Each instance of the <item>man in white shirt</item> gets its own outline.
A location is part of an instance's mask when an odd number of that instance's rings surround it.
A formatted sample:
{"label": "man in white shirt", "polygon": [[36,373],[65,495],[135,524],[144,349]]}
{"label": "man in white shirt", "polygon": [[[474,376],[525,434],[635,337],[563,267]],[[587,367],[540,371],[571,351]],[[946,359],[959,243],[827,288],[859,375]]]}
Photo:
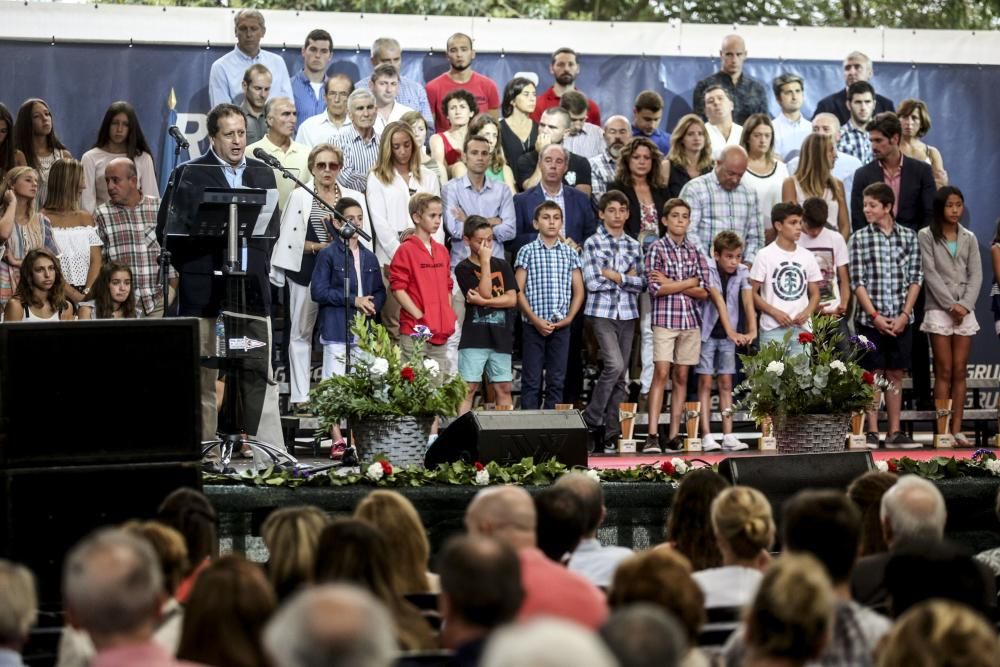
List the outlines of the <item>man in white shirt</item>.
{"label": "man in white shirt", "polygon": [[630,549],[617,546],[602,546],[596,536],[597,531],[606,516],[606,508],[604,504],[604,496],[600,483],[583,472],[570,472],[560,477],[554,485],[558,488],[565,488],[579,499],[584,509],[585,531],[579,544],[572,554],[567,568],[584,576],[596,586],[607,590],[610,586],[617,568],[620,563],[634,554]]}
{"label": "man in white shirt", "polygon": [[209,90],[210,102],[213,107],[221,103],[236,103],[242,91],[241,84],[244,74],[249,67],[255,64],[265,65],[273,77],[271,91],[276,96],[294,97],[286,63],[279,55],[261,50],[260,45],[266,31],[265,20],[260,11],[253,9],[242,9],[235,14],[234,20],[237,43],[233,50],[221,57],[212,64],[210,72]]}
{"label": "man in white shirt", "polygon": [[804,83],[802,77],[794,73],[786,72],[775,78],[772,83],[773,92],[782,112],[772,119],[775,151],[786,162],[798,154],[802,142],[812,131],[812,124],[800,114],[804,99]]}
{"label": "man in white shirt", "polygon": [[397,102],[396,99],[399,89],[400,78],[398,69],[390,64],[380,64],[374,69],[369,82],[369,87],[376,99],[376,114],[374,128],[376,134],[381,135],[386,125],[394,121],[401,119],[403,115],[413,109]]}
{"label": "man in white shirt", "polygon": [[[269,154],[277,158],[279,162],[301,181],[308,183],[311,179],[308,169],[308,148],[291,140],[295,130],[297,115],[293,100],[287,97],[272,97],[265,106],[265,115],[268,127],[267,134],[260,140],[247,146],[247,152],[253,155],[255,149],[261,148]],[[290,180],[276,175],[277,187],[279,194],[279,208],[283,211],[288,199],[296,185]]]}
{"label": "man in white shirt", "polygon": [[349,123],[347,115],[347,100],[354,87],[349,77],[343,74],[334,74],[327,79],[324,88],[324,96],[326,107],[324,112],[305,119],[300,123],[295,141],[311,148],[320,143],[328,141],[330,136],[337,132]]}
{"label": "man in white shirt", "polygon": [[[850,202],[855,171],[862,166],[861,160],[853,156],[838,150],[835,157],[832,175],[843,182],[845,193],[845,201]],[[823,134],[831,137],[835,146],[839,143],[841,130],[841,126],[835,115],[828,113],[819,113],[812,119],[812,133]],[[789,174],[794,175],[800,159],[796,156],[789,160],[787,165]]]}
{"label": "man in white shirt", "polygon": [[734,104],[727,91],[720,85],[711,85],[705,90],[704,99],[705,114],[708,120],[706,128],[712,151],[713,159],[718,160],[726,145],[739,145],[742,134],[742,126],[733,122],[733,114]]}

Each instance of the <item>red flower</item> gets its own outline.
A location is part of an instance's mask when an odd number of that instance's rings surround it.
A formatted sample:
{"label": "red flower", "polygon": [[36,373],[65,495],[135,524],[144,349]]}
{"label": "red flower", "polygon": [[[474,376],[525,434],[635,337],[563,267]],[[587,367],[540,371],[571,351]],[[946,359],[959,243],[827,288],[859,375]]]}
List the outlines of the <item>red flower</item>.
{"label": "red flower", "polygon": [[391,476],[393,473],[393,469],[391,465],[388,461],[382,460],[381,459],[380,464],[385,475],[386,476]]}
{"label": "red flower", "polygon": [[812,333],[806,332],[801,332],[798,337],[798,342],[801,344],[806,344],[814,342],[814,337]]}
{"label": "red flower", "polygon": [[863,373],[863,381],[870,385],[874,385],[875,377],[873,373],[867,371]]}
{"label": "red flower", "polygon": [[474,464],[475,469],[478,473],[478,471],[483,471],[484,467],[482,463],[478,461],[477,460]]}
{"label": "red flower", "polygon": [[676,470],[674,465],[669,461],[664,461],[660,466],[660,471],[666,474],[671,476],[675,474]]}
{"label": "red flower", "polygon": [[401,370],[401,375],[402,379],[410,383],[412,383],[415,379],[415,372],[411,367],[407,366]]}
{"label": "red flower", "polygon": [[892,460],[887,461],[887,466],[888,472],[892,473],[896,473],[898,471],[898,467],[896,463]]}

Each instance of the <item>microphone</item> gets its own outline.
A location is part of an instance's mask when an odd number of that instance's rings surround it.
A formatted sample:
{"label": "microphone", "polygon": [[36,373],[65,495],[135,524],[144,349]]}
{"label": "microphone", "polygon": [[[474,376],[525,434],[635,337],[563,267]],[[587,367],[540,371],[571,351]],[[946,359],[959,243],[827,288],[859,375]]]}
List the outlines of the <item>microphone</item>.
{"label": "microphone", "polygon": [[277,169],[284,169],[284,167],[277,158],[267,152],[262,148],[259,147],[254,149],[253,154],[254,157],[271,167]]}
{"label": "microphone", "polygon": [[189,143],[183,134],[176,125],[171,125],[168,129],[168,133],[176,142],[179,148],[185,149],[189,149]]}

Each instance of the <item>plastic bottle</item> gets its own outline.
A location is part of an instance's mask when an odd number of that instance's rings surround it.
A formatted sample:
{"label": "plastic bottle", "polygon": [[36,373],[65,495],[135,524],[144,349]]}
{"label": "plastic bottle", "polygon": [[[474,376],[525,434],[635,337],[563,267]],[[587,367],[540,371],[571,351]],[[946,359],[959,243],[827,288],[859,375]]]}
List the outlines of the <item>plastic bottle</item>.
{"label": "plastic bottle", "polygon": [[216,342],[216,351],[218,357],[226,357],[227,348],[226,343],[226,338],[224,322],[224,316],[220,313],[217,318],[215,326]]}

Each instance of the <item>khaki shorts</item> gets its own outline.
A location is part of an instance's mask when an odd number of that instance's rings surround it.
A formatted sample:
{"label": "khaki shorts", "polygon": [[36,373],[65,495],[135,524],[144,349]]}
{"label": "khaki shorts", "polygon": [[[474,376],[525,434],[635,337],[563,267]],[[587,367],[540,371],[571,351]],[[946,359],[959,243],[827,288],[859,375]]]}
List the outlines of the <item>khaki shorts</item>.
{"label": "khaki shorts", "polygon": [[668,329],[653,325],[652,329],[653,335],[653,362],[667,362],[691,366],[696,365],[700,360],[701,332],[699,328],[685,329]]}

